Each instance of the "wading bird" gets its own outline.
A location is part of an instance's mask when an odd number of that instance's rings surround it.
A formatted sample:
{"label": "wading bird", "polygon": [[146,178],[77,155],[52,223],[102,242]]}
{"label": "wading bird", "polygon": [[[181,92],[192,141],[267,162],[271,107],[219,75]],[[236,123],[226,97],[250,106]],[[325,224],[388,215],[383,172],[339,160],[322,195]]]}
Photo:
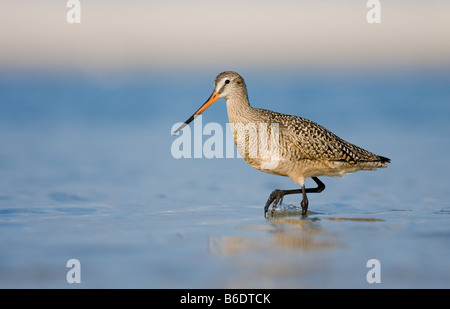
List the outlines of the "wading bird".
{"label": "wading bird", "polygon": [[[322,126],[305,118],[252,107],[249,102],[246,86],[243,78],[235,72],[227,71],[221,73],[216,77],[214,91],[207,101],[187,120],[173,133],[178,132],[215,102],[221,98],[226,100],[228,116],[230,124],[241,124],[246,130],[233,130],[233,136],[239,152],[246,162],[253,167],[264,172],[288,177],[300,185],[302,189],[286,190],[274,190],[270,195],[265,206],[264,211],[265,215],[273,202],[271,212],[273,216],[277,204],[281,203],[285,195],[294,194],[302,194],[301,206],[303,216],[307,214],[308,204],[307,193],[321,193],[325,188],[325,184],[317,177],[322,176],[341,176],[345,174],[362,170],[374,170],[388,166],[390,159],[370,152],[340,138]],[[317,184],[317,188],[305,188],[305,180],[310,176]],[[254,128],[263,128],[267,132],[251,133],[252,123]],[[261,149],[261,145],[269,145],[268,151],[251,151]],[[276,144],[267,142],[276,138]]]}

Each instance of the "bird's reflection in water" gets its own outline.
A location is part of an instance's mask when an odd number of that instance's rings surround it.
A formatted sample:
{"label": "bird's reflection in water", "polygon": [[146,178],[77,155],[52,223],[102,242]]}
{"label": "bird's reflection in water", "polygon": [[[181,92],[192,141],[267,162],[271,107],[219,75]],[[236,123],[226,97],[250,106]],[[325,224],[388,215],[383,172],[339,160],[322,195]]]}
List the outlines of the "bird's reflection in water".
{"label": "bird's reflection in water", "polygon": [[[296,217],[275,217],[260,225],[249,225],[240,227],[241,233],[231,236],[209,236],[209,249],[211,253],[225,256],[229,258],[231,268],[222,280],[226,282],[225,286],[232,288],[267,288],[300,286],[299,280],[306,280],[305,276],[320,273],[324,271],[326,263],[321,253],[337,246],[337,237],[330,233],[326,233],[317,221],[300,219]],[[282,277],[282,284],[275,284]]]}
{"label": "bird's reflection in water", "polygon": [[252,250],[267,250],[271,249],[300,250],[304,251],[331,248],[338,245],[332,235],[327,235],[321,227],[313,220],[307,220],[295,218],[273,218],[265,225],[256,225],[242,226],[241,229],[267,231],[267,233],[242,233],[247,235],[245,236],[240,235],[234,236],[213,236],[209,237],[209,251],[218,254],[235,254]]}
{"label": "bird's reflection in water", "polygon": [[281,288],[322,286],[322,282],[326,282],[335,274],[341,271],[334,267],[336,260],[342,258],[342,253],[348,245],[347,239],[334,229],[328,229],[330,222],[341,222],[345,224],[352,222],[375,222],[384,220],[373,218],[330,217],[324,216],[319,219],[314,213],[310,213],[306,219],[300,219],[298,215],[294,216],[289,215],[285,212],[265,221],[263,224],[242,226],[232,232],[239,232],[235,235],[219,236],[210,236],[208,240],[208,248],[210,253],[229,257],[230,270],[220,279],[226,282],[225,286],[233,288]]}

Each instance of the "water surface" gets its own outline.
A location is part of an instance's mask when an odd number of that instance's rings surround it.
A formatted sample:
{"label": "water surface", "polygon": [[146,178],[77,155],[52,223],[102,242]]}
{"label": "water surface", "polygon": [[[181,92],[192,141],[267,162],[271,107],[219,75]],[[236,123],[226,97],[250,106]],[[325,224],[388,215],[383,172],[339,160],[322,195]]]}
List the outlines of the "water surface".
{"label": "water surface", "polygon": [[[306,117],[323,125],[344,139],[393,160],[389,167],[375,172],[360,172],[340,178],[322,178],[327,188],[322,194],[309,194],[311,214],[301,220],[298,211],[300,196],[288,196],[274,218],[264,218],[263,209],[270,192],[277,188],[296,188],[289,179],[259,172],[250,167],[241,159],[173,159],[170,146],[176,137],[169,134],[174,123],[185,120],[201,105],[211,92],[213,76],[187,80],[151,78],[108,85],[85,79],[1,80],[0,92],[0,287],[5,288],[394,288],[450,288],[450,205],[448,194],[449,177],[450,91],[448,74],[417,74],[412,75],[312,76],[298,75],[245,75],[252,105]],[[203,123],[216,122],[224,125],[227,121],[225,103],[222,99],[204,113]],[[81,284],[69,284],[66,280],[68,259],[78,259],[81,264]],[[368,284],[366,277],[369,259],[377,259],[381,266],[381,283]]]}

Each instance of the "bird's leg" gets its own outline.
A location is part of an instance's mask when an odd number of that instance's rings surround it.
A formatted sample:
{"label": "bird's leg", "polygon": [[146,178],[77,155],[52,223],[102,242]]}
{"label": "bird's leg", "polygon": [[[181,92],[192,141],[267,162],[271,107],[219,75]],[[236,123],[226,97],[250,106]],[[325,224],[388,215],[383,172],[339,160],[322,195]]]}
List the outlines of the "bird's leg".
{"label": "bird's leg", "polygon": [[302,216],[306,216],[307,211],[309,202],[308,203],[308,199],[306,193],[305,185],[302,185],[302,199],[301,203],[302,211]]}
{"label": "bird's leg", "polygon": [[322,192],[325,188],[325,184],[316,177],[312,177],[312,179],[316,182],[317,186],[316,188],[311,188],[305,189],[306,191],[304,192],[309,193],[318,193]]}
{"label": "bird's leg", "polygon": [[302,189],[282,190],[277,189],[272,192],[269,197],[267,201],[264,209],[266,214],[271,203],[273,203],[271,214],[273,215],[277,205],[282,202],[285,195],[294,194],[298,194],[303,193],[303,198],[301,203],[302,207],[302,215],[305,215],[308,205],[308,201],[305,193],[318,193],[322,192],[325,188],[325,184],[316,177],[311,178],[316,182],[317,186],[316,188],[306,188],[302,185]]}

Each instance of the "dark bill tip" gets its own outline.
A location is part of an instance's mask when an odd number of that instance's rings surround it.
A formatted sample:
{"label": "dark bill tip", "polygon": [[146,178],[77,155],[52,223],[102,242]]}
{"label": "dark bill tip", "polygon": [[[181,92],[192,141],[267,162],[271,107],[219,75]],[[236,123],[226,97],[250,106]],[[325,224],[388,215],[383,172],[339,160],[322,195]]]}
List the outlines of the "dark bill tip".
{"label": "dark bill tip", "polygon": [[175,134],[176,134],[192,121],[195,117],[196,115],[194,114],[172,133]]}

